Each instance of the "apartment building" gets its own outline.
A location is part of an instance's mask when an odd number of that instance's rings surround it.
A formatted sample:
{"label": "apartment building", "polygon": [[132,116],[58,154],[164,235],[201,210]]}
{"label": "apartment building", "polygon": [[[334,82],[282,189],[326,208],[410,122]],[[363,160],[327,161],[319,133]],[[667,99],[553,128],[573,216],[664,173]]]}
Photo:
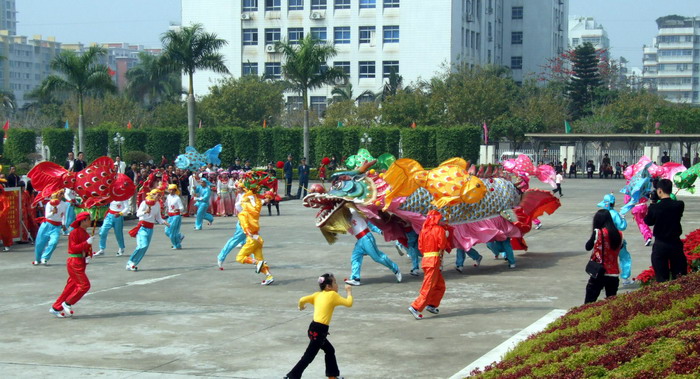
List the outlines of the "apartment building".
{"label": "apartment building", "polygon": [[668,101],[682,103],[700,104],[700,50],[698,46],[700,42],[700,17],[665,16],[657,19],[658,34],[650,46],[643,46],[643,82],[646,87],[656,91]]}
{"label": "apartment building", "polygon": [[[392,71],[399,73],[406,84],[421,79],[429,79],[446,68],[457,64],[478,65],[493,64],[510,67],[515,81],[522,81],[530,75],[541,71],[547,60],[564,51],[567,43],[568,17],[568,0],[443,0],[439,1],[397,0],[214,0],[208,1],[182,0],[182,25],[202,23],[206,31],[215,33],[230,43],[222,50],[230,72],[235,76],[267,74],[281,79],[282,55],[275,50],[274,44],[279,40],[297,41],[308,35],[335,45],[338,55],[329,63],[346,71],[356,94],[366,90],[378,92]],[[206,94],[209,86],[224,76],[211,72],[202,71],[195,74],[195,93]],[[309,101],[318,113],[322,112],[333,88],[328,87],[313,91]]]}
{"label": "apartment building", "polygon": [[569,18],[568,39],[570,48],[574,48],[585,43],[590,43],[598,50],[609,50],[610,46],[610,41],[607,32],[602,25],[598,24],[593,17],[573,16]]}

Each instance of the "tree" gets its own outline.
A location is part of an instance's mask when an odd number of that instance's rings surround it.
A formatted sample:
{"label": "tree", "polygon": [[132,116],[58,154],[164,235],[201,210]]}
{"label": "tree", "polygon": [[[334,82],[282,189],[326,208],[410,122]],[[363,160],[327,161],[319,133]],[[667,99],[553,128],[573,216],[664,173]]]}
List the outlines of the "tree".
{"label": "tree", "polygon": [[592,113],[592,106],[596,100],[596,90],[603,87],[599,69],[600,62],[595,49],[591,43],[585,43],[574,49],[572,60],[573,68],[572,66],[573,73],[567,85],[567,94],[571,102],[573,118],[578,118]]}
{"label": "tree", "polygon": [[494,123],[490,129],[489,135],[492,139],[497,140],[501,138],[505,138],[511,142],[514,151],[520,150],[525,140],[525,134],[542,132],[543,128],[541,124],[534,122],[530,122],[521,118],[513,117],[503,117]]}
{"label": "tree", "polygon": [[347,76],[344,71],[336,68],[328,68],[327,61],[337,55],[337,51],[333,45],[320,42],[308,35],[297,44],[290,42],[277,42],[276,47],[284,56],[285,62],[282,68],[285,79],[289,82],[291,89],[302,96],[304,116],[303,141],[303,151],[304,157],[309,157],[309,105],[308,92],[324,85],[332,85],[339,79],[345,79]]}
{"label": "tree", "polygon": [[616,131],[622,133],[649,133],[654,131],[654,123],[657,121],[654,116],[658,109],[667,107],[668,103],[656,94],[644,91],[634,92],[629,91],[620,93],[616,100],[605,106],[600,108],[600,112],[613,115],[619,122]]}
{"label": "tree", "polygon": [[97,62],[107,54],[107,50],[96,46],[92,46],[80,56],[74,52],[64,50],[53,59],[50,65],[52,69],[63,76],[53,74],[44,79],[39,87],[38,92],[48,95],[62,94],[75,95],[78,108],[78,128],[79,150],[84,151],[83,137],[84,133],[83,104],[86,96],[116,91],[116,87],[110,76],[106,65]]}
{"label": "tree", "polygon": [[154,56],[144,52],[139,52],[139,63],[127,71],[126,76],[128,81],[127,92],[135,99],[152,108],[160,102],[177,100],[181,94],[182,90],[181,78],[177,72],[170,70],[168,66],[163,62],[163,56]]}
{"label": "tree", "polygon": [[[89,120],[88,125],[100,125],[111,121],[120,127],[125,127],[130,121],[135,128],[143,125],[148,124],[149,112],[143,108],[140,104],[123,95],[107,95],[100,99],[86,98],[83,102],[83,114],[86,120]],[[62,104],[63,116],[64,121],[69,119],[72,124],[79,117],[80,109],[75,101],[69,101]]]}
{"label": "tree", "polygon": [[410,127],[414,122],[419,125],[436,125],[437,119],[431,117],[431,97],[430,93],[426,92],[427,88],[419,86],[416,89],[411,91],[401,90],[392,96],[387,97],[382,104],[382,123],[402,127]]}
{"label": "tree", "polygon": [[544,87],[538,86],[535,82],[529,81],[522,85],[515,100],[511,104],[509,113],[514,117],[522,119],[532,125],[542,125],[543,132],[558,133],[563,132],[564,125],[564,121],[570,118],[568,111],[569,106],[568,101],[565,97],[561,96],[559,90],[555,87]]}
{"label": "tree", "polygon": [[351,83],[346,84],[341,86],[335,86],[331,92],[332,98],[331,102],[343,102],[349,100],[357,101],[358,99],[370,96],[374,99],[374,93],[368,90],[364,91],[356,97],[354,96],[353,87]]}
{"label": "tree", "polygon": [[261,126],[265,119],[270,126],[279,120],[284,102],[283,95],[285,88],[284,83],[278,81],[272,82],[256,76],[245,76],[238,79],[230,78],[225,79],[210,88],[210,93],[200,100],[200,108],[208,114],[215,126]]}
{"label": "tree", "polygon": [[201,24],[194,24],[188,27],[183,27],[177,30],[170,30],[163,34],[161,40],[164,47],[163,58],[166,65],[188,76],[188,92],[187,103],[189,142],[189,146],[195,146],[195,102],[193,86],[193,74],[199,69],[205,69],[220,73],[230,73],[224,63],[224,56],[217,51],[227,44],[227,40],[219,39],[215,33],[206,33]]}
{"label": "tree", "polygon": [[403,89],[403,77],[397,73],[395,69],[392,68],[389,75],[388,80],[383,86],[380,93],[376,95],[377,99],[382,102],[388,98],[397,94],[399,90]]}

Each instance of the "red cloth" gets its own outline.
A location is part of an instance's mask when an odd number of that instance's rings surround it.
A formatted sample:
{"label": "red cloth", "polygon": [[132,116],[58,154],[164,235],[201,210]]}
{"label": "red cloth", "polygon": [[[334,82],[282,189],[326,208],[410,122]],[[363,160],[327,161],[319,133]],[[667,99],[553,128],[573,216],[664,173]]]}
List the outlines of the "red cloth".
{"label": "red cloth", "polygon": [[424,278],[419,295],[412,304],[412,307],[420,312],[422,312],[427,305],[430,305],[437,308],[440,304],[446,289],[444,278],[440,269],[441,257],[438,256],[434,257],[423,257],[421,266],[424,272]]}
{"label": "red cloth", "polygon": [[140,228],[143,227],[150,229],[153,229],[154,225],[154,223],[143,221],[139,221],[139,222],[136,227],[135,227],[128,232],[128,233],[132,238],[136,238],[136,234],[137,235]]}
{"label": "red cloth", "polygon": [[77,227],[71,231],[68,240],[68,254],[78,254],[89,255],[92,251],[92,245],[86,242],[90,236],[86,230],[80,227]]}
{"label": "red cloth", "polygon": [[[601,263],[601,259],[605,270],[605,274],[609,274],[613,275],[620,274],[620,269],[618,261],[619,253],[622,247],[622,242],[617,249],[613,249],[610,245],[610,240],[607,229],[603,227],[602,233],[598,233],[598,237],[594,243],[593,253],[592,254],[591,259]],[[621,242],[622,240],[622,233],[618,231],[620,234]]]}
{"label": "red cloth", "polygon": [[449,252],[452,248],[449,240],[446,234],[446,228],[439,223],[442,217],[440,213],[432,209],[428,214],[422,228],[419,236],[418,247],[421,252],[438,252],[442,251]]}
{"label": "red cloth", "polygon": [[13,245],[13,240],[8,218],[7,214],[9,210],[9,201],[4,193],[0,195],[0,239],[2,240],[5,247],[9,247]]}
{"label": "red cloth", "polygon": [[[68,257],[66,264],[68,275],[68,279],[63,291],[57,299],[53,306],[54,309],[59,311],[63,309],[62,303],[65,302],[71,305],[75,304],[90,290],[90,282],[86,274],[86,264],[83,258]],[[77,229],[71,232],[71,238]],[[69,238],[69,245],[70,243],[70,236]]]}

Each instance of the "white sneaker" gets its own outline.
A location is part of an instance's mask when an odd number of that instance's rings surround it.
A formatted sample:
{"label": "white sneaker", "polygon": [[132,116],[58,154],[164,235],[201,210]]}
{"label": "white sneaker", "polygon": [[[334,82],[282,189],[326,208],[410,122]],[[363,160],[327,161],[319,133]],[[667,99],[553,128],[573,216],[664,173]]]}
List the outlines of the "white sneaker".
{"label": "white sneaker", "polygon": [[410,271],[410,275],[414,276],[418,276],[420,275],[420,271],[417,269],[413,269]]}
{"label": "white sneaker", "polygon": [[422,320],[423,319],[423,315],[418,311],[411,306],[409,306],[408,309],[408,311],[412,314],[414,318],[418,320]]}
{"label": "white sneaker", "polygon": [[274,282],[274,279],[272,275],[268,275],[265,280],[262,281],[261,285],[269,285]]}
{"label": "white sneaker", "polygon": [[645,246],[649,246],[651,244],[652,240],[653,239],[649,238],[645,241]]}
{"label": "white sneaker", "polygon": [[122,256],[124,252],[124,249],[120,248],[120,250],[119,248],[116,254],[116,256]]}
{"label": "white sneaker", "polygon": [[361,285],[360,281],[355,279],[345,279],[344,281],[345,283],[353,286],[357,286]]}
{"label": "white sneaker", "polygon": [[137,267],[135,265],[132,261],[128,261],[126,265],[126,270],[129,271],[137,271]]}
{"label": "white sneaker", "polygon": [[74,313],[74,312],[71,307],[71,306],[64,302],[63,301],[62,305],[64,313],[66,317],[72,317]]}
{"label": "white sneaker", "polygon": [[481,262],[483,258],[483,256],[481,256],[476,260],[475,261],[475,262],[473,266],[475,267],[479,267]]}
{"label": "white sneaker", "polygon": [[34,261],[33,260],[32,265],[37,266],[41,263],[38,261]]}
{"label": "white sneaker", "polygon": [[48,266],[48,261],[45,259],[41,259],[41,264],[46,265],[44,266]]}
{"label": "white sneaker", "polygon": [[263,267],[266,262],[265,260],[261,260],[256,263],[255,272],[259,274]]}
{"label": "white sneaker", "polygon": [[64,318],[66,317],[64,313],[56,310],[51,307],[49,311],[52,314],[56,317],[59,318]]}
{"label": "white sneaker", "polygon": [[398,283],[401,283],[402,279],[402,275],[400,271],[398,271],[395,273],[394,274],[396,278]]}
{"label": "white sneaker", "polygon": [[625,286],[631,285],[634,284],[634,280],[627,278],[629,279],[623,279],[622,281],[622,285]]}
{"label": "white sneaker", "polygon": [[509,264],[509,269],[512,269],[516,268],[516,264]]}
{"label": "white sneaker", "polygon": [[506,254],[502,252],[499,253],[499,257],[500,259],[504,259],[506,258]]}
{"label": "white sneaker", "polygon": [[455,266],[455,268],[458,272],[462,273],[463,271],[463,266]]}
{"label": "white sneaker", "polygon": [[223,265],[224,261],[217,261],[217,265],[219,269],[220,270],[224,270]]}
{"label": "white sneaker", "polygon": [[3,249],[4,252],[9,252],[10,250],[10,248],[6,246],[4,246]]}
{"label": "white sneaker", "polygon": [[98,251],[93,253],[93,256],[99,256],[104,254],[105,253],[104,250],[101,249],[99,250]]}
{"label": "white sneaker", "polygon": [[425,309],[429,312],[435,314],[439,314],[439,309],[436,307],[435,307],[428,305]]}
{"label": "white sneaker", "polygon": [[540,224],[536,224],[535,227],[535,229],[539,230],[541,227],[541,222]]}

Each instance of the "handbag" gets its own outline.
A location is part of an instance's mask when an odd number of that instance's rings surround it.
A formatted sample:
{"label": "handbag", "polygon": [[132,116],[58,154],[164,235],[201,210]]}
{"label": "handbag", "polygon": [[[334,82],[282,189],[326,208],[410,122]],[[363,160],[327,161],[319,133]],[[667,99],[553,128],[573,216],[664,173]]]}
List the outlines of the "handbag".
{"label": "handbag", "polygon": [[[599,277],[604,275],[605,271],[603,263],[604,261],[604,235],[601,235],[603,241],[601,245],[602,250],[601,255],[601,261],[600,263],[596,261],[591,259],[587,264],[585,269],[586,273],[588,273],[591,278],[596,279]],[[602,234],[602,229],[600,233]]]}

